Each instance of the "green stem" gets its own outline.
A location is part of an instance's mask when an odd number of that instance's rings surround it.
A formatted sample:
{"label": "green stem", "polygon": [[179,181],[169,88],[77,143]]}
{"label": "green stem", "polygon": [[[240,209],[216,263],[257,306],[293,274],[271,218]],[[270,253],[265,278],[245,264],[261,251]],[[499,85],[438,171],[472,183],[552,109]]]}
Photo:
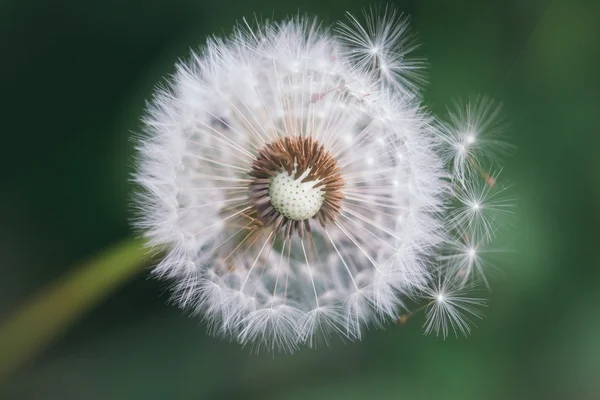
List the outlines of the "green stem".
{"label": "green stem", "polygon": [[31,301],[25,304],[0,326],[0,381],[45,347],[53,342],[81,316],[130,278],[141,271],[147,259],[143,241],[138,239],[129,239],[109,249],[77,268],[61,279],[52,284]]}

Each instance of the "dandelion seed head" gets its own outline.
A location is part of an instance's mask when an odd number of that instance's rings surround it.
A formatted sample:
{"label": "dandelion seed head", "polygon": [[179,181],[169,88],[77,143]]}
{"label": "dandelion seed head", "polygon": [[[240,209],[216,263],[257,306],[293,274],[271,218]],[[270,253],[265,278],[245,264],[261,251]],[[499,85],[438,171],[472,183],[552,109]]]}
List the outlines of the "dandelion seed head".
{"label": "dandelion seed head", "polygon": [[[456,291],[481,269],[480,245],[492,236],[494,218],[484,211],[503,208],[503,203],[490,202],[492,185],[481,187],[470,182],[479,178],[470,166],[478,162],[481,132],[489,125],[471,110],[443,124],[425,110],[419,95],[421,62],[407,57],[416,46],[408,33],[407,20],[388,7],[367,13],[364,26],[352,15],[333,32],[321,28],[318,21],[299,17],[276,23],[241,23],[228,38],[211,38],[200,52],[179,63],[170,83],[157,89],[144,118],[144,133],[138,138],[135,180],[139,183],[137,228],[147,237],[150,245],[164,250],[166,255],[154,270],[155,275],[172,282],[173,301],[205,320],[210,332],[256,349],[291,352],[300,347],[328,343],[337,336],[350,340],[362,339],[365,328],[396,320],[406,301],[423,293],[436,300],[427,317],[426,331],[447,334],[448,326],[467,331],[454,313],[464,302],[449,285],[434,291],[439,263],[454,277],[459,269],[465,271]],[[474,126],[473,140],[460,133]]]}

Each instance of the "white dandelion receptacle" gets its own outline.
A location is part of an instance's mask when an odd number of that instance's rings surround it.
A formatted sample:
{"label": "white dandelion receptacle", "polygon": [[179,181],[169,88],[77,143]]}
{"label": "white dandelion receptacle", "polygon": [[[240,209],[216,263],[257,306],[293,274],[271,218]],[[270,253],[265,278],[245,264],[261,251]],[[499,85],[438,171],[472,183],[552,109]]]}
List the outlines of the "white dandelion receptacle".
{"label": "white dandelion receptacle", "polygon": [[443,334],[470,329],[468,316],[478,317],[477,300],[458,293],[483,276],[478,257],[451,253],[468,239],[484,245],[494,237],[494,221],[504,221],[511,211],[497,197],[488,205],[486,195],[498,192],[480,143],[491,123],[483,119],[492,103],[477,100],[470,113],[455,113],[447,126],[425,111],[419,95],[421,63],[407,57],[414,44],[406,34],[407,21],[389,9],[368,15],[364,28],[354,17],[331,32],[320,28],[318,22],[298,17],[279,23],[237,26],[229,39],[211,38],[203,49],[179,65],[168,86],[158,89],[148,108],[143,135],[139,138],[136,177],[141,189],[135,201],[139,211],[136,226],[148,237],[150,245],[166,249],[166,256],[153,272],[172,282],[175,301],[206,319],[211,332],[240,342],[288,352],[334,335],[353,340],[361,339],[365,327],[397,320],[406,310],[408,299],[422,298],[426,303],[426,330]]}
{"label": "white dandelion receptacle", "polygon": [[285,170],[277,173],[271,180],[268,191],[270,199],[269,201],[278,212],[289,219],[294,220],[308,220],[315,216],[322,206],[324,200],[323,191],[320,187],[315,187],[316,181],[302,182],[303,177],[295,178]]}

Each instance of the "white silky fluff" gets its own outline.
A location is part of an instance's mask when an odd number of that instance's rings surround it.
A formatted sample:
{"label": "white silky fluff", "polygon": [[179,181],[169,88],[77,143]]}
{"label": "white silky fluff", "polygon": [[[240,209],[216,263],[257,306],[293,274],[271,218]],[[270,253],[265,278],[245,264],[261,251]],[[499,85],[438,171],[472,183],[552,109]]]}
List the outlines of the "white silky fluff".
{"label": "white silky fluff", "polygon": [[[239,25],[227,39],[211,38],[200,52],[181,62],[167,86],[158,89],[148,107],[143,135],[139,140],[136,179],[142,189],[137,197],[138,225],[152,245],[167,251],[154,273],[174,282],[173,291],[176,303],[204,317],[212,332],[252,346],[290,352],[303,344],[311,346],[333,335],[353,340],[360,339],[365,327],[395,320],[404,308],[404,302],[425,292],[444,267],[434,260],[460,218],[448,218],[448,201],[455,167],[439,153],[445,134],[438,132],[437,123],[423,109],[409,72],[418,66],[397,54],[387,63],[393,64],[394,74],[383,71],[376,57],[389,57],[406,30],[406,22],[388,13],[370,23],[385,25],[379,29],[361,31],[355,18],[334,33],[319,27],[318,22],[298,17],[280,23]],[[323,228],[313,219],[311,236],[302,239],[296,234],[290,241],[265,229],[263,234],[247,236],[241,219],[248,204],[249,170],[258,149],[280,136],[313,136],[335,156],[344,180],[342,210],[336,220]],[[371,61],[367,45],[374,43],[379,46]],[[461,182],[465,180],[465,169],[458,165]]]}

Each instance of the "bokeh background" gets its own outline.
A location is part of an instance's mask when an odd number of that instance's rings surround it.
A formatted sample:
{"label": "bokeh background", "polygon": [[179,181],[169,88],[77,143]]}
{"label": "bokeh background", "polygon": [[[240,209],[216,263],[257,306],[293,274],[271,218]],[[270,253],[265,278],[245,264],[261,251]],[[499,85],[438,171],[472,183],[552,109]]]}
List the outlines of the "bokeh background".
{"label": "bokeh background", "polygon": [[[469,338],[422,337],[422,317],[416,317],[407,324],[369,333],[363,342],[302,351],[294,355],[250,354],[249,350],[206,335],[204,325],[169,304],[165,285],[149,279],[147,267],[115,288],[42,349],[0,381],[0,399],[318,399],[600,399],[600,167],[600,1],[540,0],[463,1],[417,0],[396,2],[398,9],[412,16],[412,25],[422,44],[417,53],[430,60],[429,81],[424,97],[433,110],[441,113],[456,98],[482,92],[502,102],[510,127],[505,135],[518,149],[505,163],[504,176],[512,181],[512,193],[519,199],[514,226],[499,239],[507,250],[494,263],[503,273],[493,280],[487,316]],[[343,18],[346,10],[357,13],[369,3],[353,0],[304,0],[299,2],[264,0],[107,0],[91,2],[68,0],[2,0],[0,10],[0,328],[22,305],[35,300],[45,286],[73,273],[85,260],[132,236],[128,223],[132,148],[130,132],[138,130],[144,103],[160,80],[172,71],[175,61],[203,42],[208,33],[227,34],[237,19],[255,14],[279,18],[299,12],[320,16],[327,24]]]}

